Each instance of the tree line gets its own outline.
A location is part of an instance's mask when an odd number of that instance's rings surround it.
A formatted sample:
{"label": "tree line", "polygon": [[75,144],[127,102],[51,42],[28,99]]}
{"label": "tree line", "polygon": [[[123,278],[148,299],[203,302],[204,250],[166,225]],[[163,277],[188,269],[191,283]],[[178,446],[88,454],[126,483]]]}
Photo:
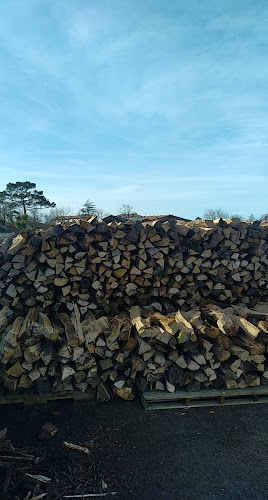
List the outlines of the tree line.
{"label": "tree line", "polygon": [[236,217],[242,220],[246,220],[250,221],[257,220],[261,221],[266,220],[268,219],[268,214],[266,213],[262,214],[260,217],[256,217],[253,213],[250,214],[246,217],[240,214],[232,213],[230,213],[220,208],[216,208],[214,209],[209,209],[205,211],[202,218],[205,219],[216,219],[220,218],[225,219],[232,218]]}
{"label": "tree line", "polygon": [[[41,223],[48,226],[53,220],[70,215],[71,211],[70,207],[58,207],[55,202],[51,202],[44,194],[43,191],[36,189],[36,184],[28,181],[20,182],[8,183],[5,190],[0,192],[0,230],[5,231],[6,228],[14,228],[22,230],[34,227]],[[210,219],[238,217],[243,220],[256,220],[255,214],[250,214],[247,218],[237,214],[231,214],[219,208],[206,210],[203,215],[202,219]],[[81,208],[76,215],[90,215],[95,214],[100,220],[110,214],[101,208],[97,208],[93,202],[88,199]],[[133,213],[133,207],[129,204],[125,203],[117,211],[118,214],[124,214],[127,218]],[[258,220],[264,220],[268,219],[268,214],[263,214]]]}
{"label": "tree line", "polygon": [[[20,230],[29,229],[41,223],[48,226],[54,219],[64,217],[70,215],[71,211],[70,207],[58,207],[55,202],[51,202],[48,198],[46,198],[43,192],[36,189],[36,184],[28,181],[8,183],[5,190],[0,192],[0,231],[16,228]],[[95,214],[100,220],[110,214],[102,209],[96,207],[94,203],[88,199],[81,208],[76,215],[91,215]],[[118,213],[123,213],[128,215],[134,210],[131,205],[125,204],[119,208]]]}

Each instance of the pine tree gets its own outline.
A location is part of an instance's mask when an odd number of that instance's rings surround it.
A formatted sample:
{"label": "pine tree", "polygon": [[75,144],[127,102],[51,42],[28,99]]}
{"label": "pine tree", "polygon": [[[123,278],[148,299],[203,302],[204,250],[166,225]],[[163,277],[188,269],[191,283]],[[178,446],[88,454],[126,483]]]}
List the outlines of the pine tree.
{"label": "pine tree", "polygon": [[92,202],[88,199],[84,204],[80,211],[81,214],[89,215],[97,213],[96,212],[96,208],[93,202]]}
{"label": "pine tree", "polygon": [[36,190],[36,184],[28,181],[23,182],[8,183],[5,190],[0,193],[0,204],[7,205],[5,206],[11,205],[14,207],[22,209],[24,214],[27,214],[27,210],[35,208],[42,208],[55,207],[55,203],[51,202],[44,196],[43,191]]}

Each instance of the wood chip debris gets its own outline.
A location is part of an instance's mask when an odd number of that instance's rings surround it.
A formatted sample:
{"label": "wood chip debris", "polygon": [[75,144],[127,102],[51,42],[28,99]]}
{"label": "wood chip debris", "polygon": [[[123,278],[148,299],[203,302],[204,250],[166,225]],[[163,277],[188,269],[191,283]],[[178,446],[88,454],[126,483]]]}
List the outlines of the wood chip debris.
{"label": "wood chip debris", "polygon": [[69,443],[65,441],[63,443],[67,448],[78,451],[82,452],[88,455],[90,454],[90,450],[86,447],[78,445],[72,444],[74,443]]}
{"label": "wood chip debris", "polygon": [[47,423],[45,423],[42,427],[38,437],[41,439],[45,440],[50,439],[58,432],[58,428],[53,424],[49,422]]}
{"label": "wood chip debris", "polygon": [[117,492],[106,492],[104,493],[91,493],[79,495],[68,495],[63,497],[66,498],[71,498],[69,499],[76,498],[80,498],[95,497],[102,497],[110,495],[115,496],[113,495],[117,495]]}
{"label": "wood chip debris", "polygon": [[34,475],[27,473],[26,472],[26,476],[30,477],[38,481],[39,482],[48,483],[52,481],[52,479],[48,477],[41,475]]}

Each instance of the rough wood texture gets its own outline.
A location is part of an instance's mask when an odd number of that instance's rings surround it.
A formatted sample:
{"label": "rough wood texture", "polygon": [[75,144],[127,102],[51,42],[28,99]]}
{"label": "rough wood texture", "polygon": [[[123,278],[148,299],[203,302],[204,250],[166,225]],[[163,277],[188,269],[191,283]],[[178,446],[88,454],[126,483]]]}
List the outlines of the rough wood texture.
{"label": "rough wood texture", "polygon": [[268,329],[267,284],[268,271],[267,240],[268,225],[256,223],[245,223],[235,219],[230,220],[179,222],[175,219],[146,222],[106,223],[93,218],[66,226],[57,225],[48,229],[18,235],[0,254],[1,267],[0,272],[0,376],[5,391],[35,390],[40,395],[77,390],[83,392],[95,388],[99,399],[108,400],[114,393],[125,399],[132,399],[136,388],[148,387],[172,393],[180,386],[192,391],[205,387],[240,389],[268,384],[268,365],[266,358]]}
{"label": "rough wood texture", "polygon": [[[0,250],[0,305],[9,304],[16,315],[27,312],[31,307],[39,307],[50,317],[51,311],[56,309],[61,313],[69,313],[76,304],[82,318],[88,311],[99,310],[110,316],[135,305],[142,307],[152,305],[160,313],[174,312],[178,309],[187,310],[206,303],[238,305],[242,303],[252,309],[260,300],[267,302],[267,282],[268,268],[267,243],[268,225],[242,222],[237,219],[230,220],[179,222],[175,219],[150,222],[129,221],[125,223],[111,222],[107,224],[93,217],[88,221],[82,221],[67,226],[57,225],[48,229],[16,236],[8,248]],[[221,332],[228,330],[230,335],[236,323],[231,320],[228,325],[224,316],[217,317],[217,325]],[[255,312],[261,315],[266,313],[262,310]]]}
{"label": "rough wood texture", "polygon": [[[54,321],[50,321],[43,313],[37,310],[30,310],[27,316],[27,329],[24,316],[18,316],[10,325],[7,315],[8,310],[5,305],[0,313],[1,321],[1,341],[0,348],[1,372],[0,379],[5,395],[11,392],[21,395],[24,390],[34,390],[40,396],[65,392],[96,390],[97,398],[104,401],[109,400],[113,394],[128,400],[133,399],[137,388],[143,390],[147,388],[172,393],[181,388],[193,392],[208,388],[239,389],[268,385],[268,361],[266,355],[268,344],[268,335],[264,328],[257,328],[254,324],[255,319],[254,312],[246,318],[237,316],[232,308],[222,309],[217,305],[216,315],[211,313],[215,311],[212,305],[186,312],[178,311],[167,315],[133,306],[128,313],[122,313],[114,317],[104,317],[96,318],[90,311],[81,322],[76,309],[69,313],[55,313]],[[213,325],[213,322],[220,323],[221,330]],[[217,335],[211,336],[214,327]],[[236,325],[235,331],[232,326],[232,320]]]}

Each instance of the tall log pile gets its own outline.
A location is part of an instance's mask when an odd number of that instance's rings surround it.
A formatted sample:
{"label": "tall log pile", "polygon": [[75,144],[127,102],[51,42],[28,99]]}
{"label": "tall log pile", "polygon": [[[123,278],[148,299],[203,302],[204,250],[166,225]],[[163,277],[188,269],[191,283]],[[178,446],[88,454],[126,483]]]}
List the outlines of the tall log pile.
{"label": "tall log pile", "polygon": [[1,363],[1,376],[4,394],[10,391],[24,392],[33,389],[40,394],[47,394],[65,391],[96,389],[98,399],[108,400],[115,394],[125,399],[133,399],[137,387],[143,390],[147,388],[174,392],[176,388],[185,387],[190,392],[209,387],[231,389],[268,384],[268,362],[267,358],[268,338],[268,313],[257,312],[237,306],[222,309],[214,305],[209,305],[205,308],[173,313],[166,315],[132,306],[129,313],[123,313],[111,318],[103,316],[97,319],[89,312],[81,323],[78,306],[74,305],[74,310],[69,316],[65,313],[57,313],[54,323],[42,312],[35,308],[30,310],[26,316],[18,316],[12,325],[8,325],[8,304],[1,311],[0,319],[1,329],[3,333],[0,347]]}
{"label": "tall log pile", "polygon": [[129,221],[125,223],[112,222],[108,224],[93,218],[66,226],[58,225],[47,229],[18,235],[9,246],[0,248],[1,267],[0,272],[0,375],[4,391],[19,391],[35,389],[40,394],[45,393],[77,390],[84,391],[96,387],[98,399],[109,399],[113,393],[129,400],[134,396],[136,387],[173,391],[179,386],[195,391],[202,387],[242,388],[268,383],[268,367],[266,352],[268,341],[268,325],[266,311],[251,311],[260,301],[267,302],[268,250],[267,238],[268,226],[256,222],[247,224],[238,220],[198,221],[183,224],[175,219],[163,222],[144,223]]}
{"label": "tall log pile", "polygon": [[82,316],[89,310],[100,310],[111,316],[136,304],[143,307],[153,304],[161,312],[168,313],[181,308],[186,310],[191,307],[209,302],[216,302],[230,304],[242,302],[252,308],[258,300],[267,300],[267,278],[268,274],[267,239],[268,226],[261,226],[256,222],[251,224],[243,223],[239,219],[212,221],[198,221],[182,224],[173,219],[165,222],[146,223],[134,222],[105,224],[93,217],[88,221],[82,221],[65,227],[58,225],[47,230],[18,235],[2,256],[3,263],[0,269],[0,305],[9,304],[16,315],[26,314],[31,307],[39,307],[50,316],[51,311],[73,312],[73,303],[76,303]]}

